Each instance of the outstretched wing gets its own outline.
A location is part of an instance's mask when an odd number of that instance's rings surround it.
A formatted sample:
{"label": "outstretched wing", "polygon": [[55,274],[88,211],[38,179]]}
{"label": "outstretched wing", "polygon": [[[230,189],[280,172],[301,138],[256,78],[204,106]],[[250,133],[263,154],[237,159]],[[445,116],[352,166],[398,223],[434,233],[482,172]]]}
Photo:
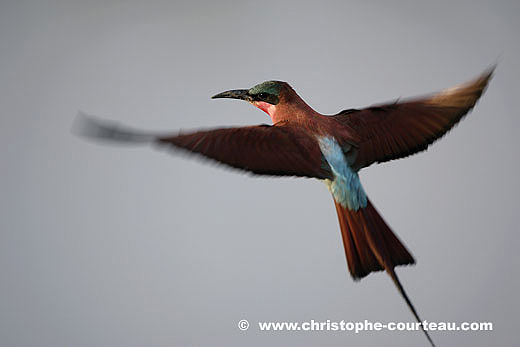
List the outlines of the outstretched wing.
{"label": "outstretched wing", "polygon": [[370,165],[375,162],[382,162],[405,157],[426,149],[431,144],[441,137],[463,118],[473,107],[483,92],[493,72],[494,66],[473,81],[443,90],[430,96],[414,99],[404,102],[375,106],[360,110],[345,110],[333,116],[339,122],[353,129],[361,139],[358,144],[357,155],[352,167],[359,169]]}
{"label": "outstretched wing", "polygon": [[133,129],[104,121],[85,115],[80,115],[76,121],[75,132],[83,136],[100,140],[130,143],[154,143],[184,150],[201,155],[232,167],[263,175],[292,176],[298,176],[320,178],[331,178],[330,170],[324,161],[316,138],[299,128],[285,124],[264,125],[206,130],[167,136],[163,136],[137,131]]}
{"label": "outstretched wing", "polygon": [[321,178],[330,178],[330,173],[322,159],[322,155],[316,138],[293,126],[275,124],[274,126],[262,125],[245,127],[216,129],[172,136],[158,138],[159,143],[170,145],[199,154],[236,168],[246,170],[256,174],[287,176],[299,176]]}

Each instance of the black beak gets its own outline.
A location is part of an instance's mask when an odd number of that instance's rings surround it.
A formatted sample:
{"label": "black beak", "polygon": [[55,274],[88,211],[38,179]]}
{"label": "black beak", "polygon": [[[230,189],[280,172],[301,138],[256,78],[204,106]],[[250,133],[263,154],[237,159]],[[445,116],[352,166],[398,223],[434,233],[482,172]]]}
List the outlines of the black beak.
{"label": "black beak", "polygon": [[212,99],[221,98],[228,98],[244,100],[249,101],[251,100],[251,96],[248,94],[248,90],[244,89],[239,89],[241,90],[231,90],[223,92],[220,93],[213,96],[212,95]]}

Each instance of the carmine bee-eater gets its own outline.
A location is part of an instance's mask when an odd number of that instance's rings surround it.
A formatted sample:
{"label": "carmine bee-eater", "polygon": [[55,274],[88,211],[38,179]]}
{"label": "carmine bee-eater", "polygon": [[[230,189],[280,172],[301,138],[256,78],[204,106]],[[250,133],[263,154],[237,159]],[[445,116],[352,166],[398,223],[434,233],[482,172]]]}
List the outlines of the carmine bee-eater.
{"label": "carmine bee-eater", "polygon": [[[78,117],[75,129],[81,135],[92,138],[133,143],[154,143],[194,152],[232,167],[260,175],[299,176],[323,180],[332,194],[338,216],[349,271],[354,280],[359,280],[371,272],[383,270],[387,272],[418,322],[422,322],[395,273],[395,266],[415,264],[414,258],[390,228],[369,200],[361,184],[358,174],[359,170],[372,164],[405,157],[424,150],[458,123],[473,107],[483,92],[493,73],[493,66],[475,80],[423,97],[358,109],[348,109],[331,116],[318,113],[303,101],[288,83],[279,81],[267,81],[248,89],[231,90],[217,94],[211,98],[228,98],[245,100],[267,113],[272,120],[273,125],[264,125],[206,130],[162,136],[134,130],[84,115]],[[427,331],[423,328],[429,342],[434,345]]]}

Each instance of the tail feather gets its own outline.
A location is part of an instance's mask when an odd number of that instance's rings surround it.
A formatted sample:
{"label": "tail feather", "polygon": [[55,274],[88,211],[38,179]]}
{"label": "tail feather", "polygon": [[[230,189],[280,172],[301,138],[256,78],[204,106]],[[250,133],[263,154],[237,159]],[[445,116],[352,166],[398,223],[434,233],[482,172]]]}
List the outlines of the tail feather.
{"label": "tail feather", "polygon": [[[367,206],[356,211],[343,206],[335,201],[335,205],[337,211],[349,269],[350,273],[355,280],[359,280],[374,271],[380,271],[385,269],[382,259],[378,259],[379,253],[383,252],[390,256],[390,262],[393,266],[402,265],[414,264],[415,262],[413,257],[388,226],[368,199]],[[369,234],[374,234],[375,247],[379,252],[374,252],[369,243]]]}
{"label": "tail feather", "polygon": [[[363,231],[362,221],[356,212],[349,210],[337,202],[334,203],[337,211],[347,260],[348,267],[354,280],[358,280],[364,277],[373,271],[377,271],[384,270],[373,254],[368,245],[364,231],[362,232],[352,232],[355,231]],[[345,213],[346,209],[349,213]]]}
{"label": "tail feather", "polygon": [[[422,322],[414,306],[406,293],[395,272],[395,266],[402,265],[414,264],[415,262],[413,257],[392,231],[371,203],[368,199],[367,206],[357,210],[350,210],[335,201],[337,211],[345,249],[349,271],[354,279],[358,280],[371,272],[376,271],[385,270],[389,275],[414,316],[419,323]],[[435,347],[434,343],[426,330],[420,325],[430,344]]]}
{"label": "tail feather", "polygon": [[[407,304],[410,310],[418,322],[420,323],[423,321],[422,320],[419,316],[414,306],[405,291],[404,288],[401,283],[395,272],[395,269],[391,268],[392,269],[388,268],[387,272],[396,286],[402,297],[403,297]],[[428,333],[421,324],[421,329],[432,346],[435,347],[435,345],[432,339]]]}

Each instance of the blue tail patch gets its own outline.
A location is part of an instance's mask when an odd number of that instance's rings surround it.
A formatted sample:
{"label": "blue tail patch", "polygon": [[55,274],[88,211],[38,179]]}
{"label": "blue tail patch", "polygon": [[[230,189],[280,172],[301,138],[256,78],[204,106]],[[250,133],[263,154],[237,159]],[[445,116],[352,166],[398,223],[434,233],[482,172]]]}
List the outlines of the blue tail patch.
{"label": "blue tail patch", "polygon": [[321,152],[331,168],[334,178],[333,180],[326,179],[325,182],[333,196],[335,200],[343,206],[356,211],[367,206],[367,197],[359,179],[357,172],[353,171],[349,165],[345,157],[341,147],[333,137],[319,137],[318,139]]}

